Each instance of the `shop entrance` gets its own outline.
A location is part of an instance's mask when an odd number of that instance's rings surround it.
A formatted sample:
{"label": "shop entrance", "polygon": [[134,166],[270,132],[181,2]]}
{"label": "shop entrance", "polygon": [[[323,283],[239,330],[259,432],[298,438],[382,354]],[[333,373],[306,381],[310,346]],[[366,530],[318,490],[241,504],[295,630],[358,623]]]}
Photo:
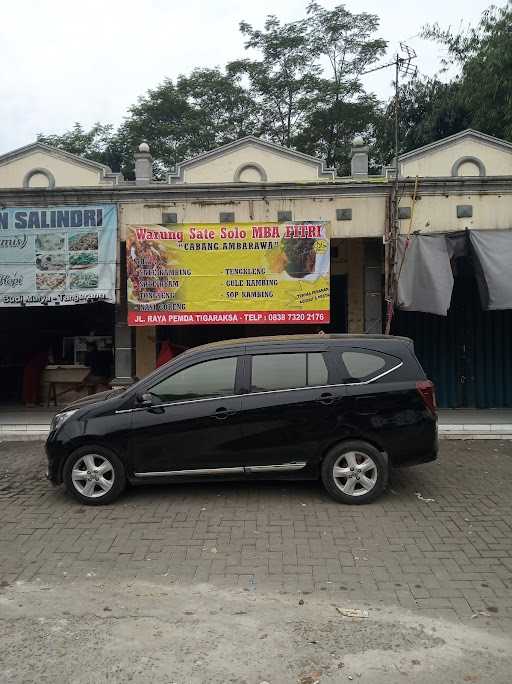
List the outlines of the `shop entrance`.
{"label": "shop entrance", "polygon": [[439,406],[446,408],[501,408],[512,407],[512,355],[509,342],[512,338],[512,310],[486,311],[482,309],[477,285],[470,259],[465,257],[457,259],[455,279],[450,308],[446,317],[423,313],[398,311],[394,319],[393,334],[409,336],[414,340],[416,353],[427,374],[435,382]]}
{"label": "shop entrance", "polygon": [[[66,404],[78,395],[73,389],[90,371],[86,364],[87,342],[94,342],[94,347],[102,354],[106,372],[113,374],[114,305],[103,303],[92,303],[83,305],[0,308],[0,366],[2,370],[2,382],[0,386],[0,405],[15,405],[27,403],[24,394],[24,379],[27,385],[27,374],[31,374],[32,379],[38,386],[35,398],[30,396],[30,403],[48,404],[50,382],[55,384],[55,394],[59,394],[66,389],[72,389],[63,400]],[[109,370],[109,359],[113,359]]]}

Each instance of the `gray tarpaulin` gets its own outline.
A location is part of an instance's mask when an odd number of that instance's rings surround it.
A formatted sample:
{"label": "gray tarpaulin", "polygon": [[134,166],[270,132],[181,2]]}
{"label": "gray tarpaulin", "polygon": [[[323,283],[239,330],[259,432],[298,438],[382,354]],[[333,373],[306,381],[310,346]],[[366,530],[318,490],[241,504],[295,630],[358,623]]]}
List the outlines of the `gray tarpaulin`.
{"label": "gray tarpaulin", "polygon": [[488,310],[512,309],[512,230],[470,230],[470,239],[473,252],[476,273],[483,309]]}
{"label": "gray tarpaulin", "polygon": [[446,316],[449,307],[454,283],[450,259],[469,255],[469,244],[471,244],[474,268],[479,287],[481,301],[483,310],[512,309],[512,230],[471,230],[463,233],[458,232],[441,235],[412,235],[409,239],[409,245],[406,250],[406,236],[399,236],[398,240],[395,273],[399,275],[397,293],[397,307],[403,310],[423,312]]}
{"label": "gray tarpaulin", "polygon": [[397,274],[401,267],[398,283],[397,294],[397,304],[400,309],[408,311],[417,311],[446,316],[450,304],[454,280],[450,262],[451,250],[444,235],[431,236],[412,235],[409,240],[409,245],[406,250],[406,236],[398,237],[396,268]]}

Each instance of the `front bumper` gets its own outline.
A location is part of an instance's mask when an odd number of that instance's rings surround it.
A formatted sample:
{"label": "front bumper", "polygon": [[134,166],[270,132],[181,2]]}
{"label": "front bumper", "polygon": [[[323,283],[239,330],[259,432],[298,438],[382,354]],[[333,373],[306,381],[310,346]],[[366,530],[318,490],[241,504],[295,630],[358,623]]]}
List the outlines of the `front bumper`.
{"label": "front bumper", "polygon": [[67,456],[67,452],[56,442],[52,441],[52,434],[51,432],[45,445],[45,449],[47,460],[47,465],[46,478],[53,484],[58,485],[62,483],[62,475],[63,465]]}

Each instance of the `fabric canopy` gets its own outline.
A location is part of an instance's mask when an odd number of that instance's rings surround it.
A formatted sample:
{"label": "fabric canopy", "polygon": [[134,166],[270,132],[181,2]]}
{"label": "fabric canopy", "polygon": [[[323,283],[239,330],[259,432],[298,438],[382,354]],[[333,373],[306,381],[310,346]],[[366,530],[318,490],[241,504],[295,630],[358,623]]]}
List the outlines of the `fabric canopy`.
{"label": "fabric canopy", "polygon": [[402,235],[398,238],[395,274],[398,279],[397,294],[397,307],[403,310],[423,312],[446,316],[450,305],[454,281],[451,260],[463,256],[472,256],[483,310],[512,309],[512,230],[471,230],[438,235],[412,235],[409,239]]}
{"label": "fabric canopy", "polygon": [[397,250],[396,275],[399,276],[397,292],[397,303],[399,308],[408,311],[418,311],[446,316],[450,304],[454,280],[450,263],[450,257],[447,242],[444,236],[430,236],[412,235],[407,244],[406,236],[399,236]]}
{"label": "fabric canopy", "polygon": [[497,230],[473,231],[469,234],[474,257],[475,268],[483,309],[489,310],[512,309],[512,231]]}

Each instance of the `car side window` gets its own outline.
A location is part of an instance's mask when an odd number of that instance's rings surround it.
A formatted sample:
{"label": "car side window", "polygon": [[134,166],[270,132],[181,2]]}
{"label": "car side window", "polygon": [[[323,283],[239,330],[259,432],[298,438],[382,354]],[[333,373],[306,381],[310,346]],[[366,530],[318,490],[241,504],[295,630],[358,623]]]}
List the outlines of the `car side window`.
{"label": "car side window", "polygon": [[151,387],[148,391],[156,400],[162,403],[191,400],[202,398],[208,398],[228,396],[235,394],[235,380],[237,364],[237,357],[228,357],[202,362],[179,371]]}
{"label": "car side window", "polygon": [[348,383],[355,382],[364,382],[370,380],[385,371],[400,365],[400,359],[382,353],[363,350],[349,350],[340,352],[344,369],[344,377],[343,381]]}
{"label": "car side window", "polygon": [[293,389],[310,386],[325,385],[328,381],[328,372],[323,355],[319,353],[286,353],[280,354],[253,355],[252,360],[252,377],[251,392],[270,391],[284,389]]}
{"label": "car side window", "polygon": [[308,386],[323,386],[329,384],[329,375],[324,356],[320,353],[307,353],[307,382]]}

